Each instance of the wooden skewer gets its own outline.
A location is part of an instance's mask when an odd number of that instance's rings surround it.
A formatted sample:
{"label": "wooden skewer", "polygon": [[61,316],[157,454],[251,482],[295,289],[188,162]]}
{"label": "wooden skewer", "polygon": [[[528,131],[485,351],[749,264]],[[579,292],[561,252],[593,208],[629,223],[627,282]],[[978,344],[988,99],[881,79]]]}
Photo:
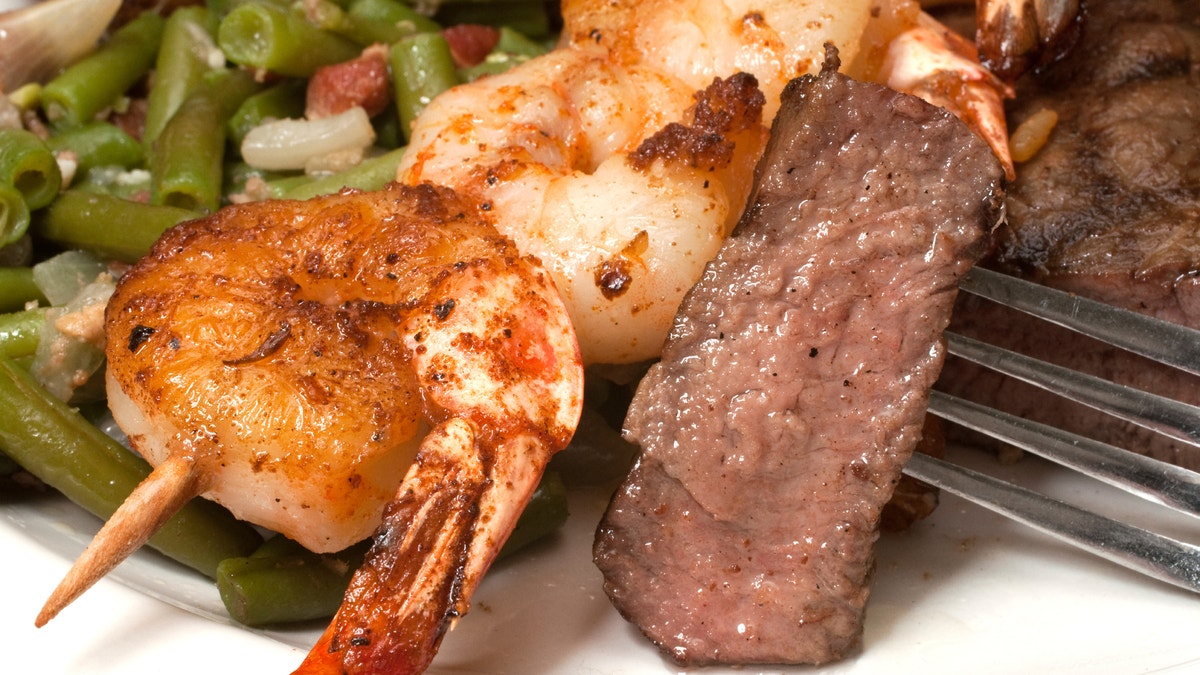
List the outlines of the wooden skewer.
{"label": "wooden skewer", "polygon": [[189,454],[177,453],[170,456],[158,466],[134,490],[99,531],[49,597],[35,620],[35,625],[41,627],[140,547],[172,516],[192,498],[202,492],[200,476],[194,457]]}

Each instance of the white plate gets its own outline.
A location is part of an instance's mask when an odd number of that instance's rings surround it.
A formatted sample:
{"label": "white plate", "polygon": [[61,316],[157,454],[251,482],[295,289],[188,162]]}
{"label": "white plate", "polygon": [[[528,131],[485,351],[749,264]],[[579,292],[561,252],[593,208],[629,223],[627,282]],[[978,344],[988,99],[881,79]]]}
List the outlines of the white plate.
{"label": "white plate", "polygon": [[[844,662],[818,669],[739,669],[731,672],[864,673],[1090,673],[1200,672],[1200,597],[1150,580],[1074,550],[948,495],[935,515],[906,534],[884,535],[878,548],[878,570],[868,610],[863,652]],[[0,546],[5,558],[0,633],[4,647],[2,672],[14,673],[288,673],[299,663],[317,630],[262,634],[227,624],[212,583],[152,554],[140,553],[41,630],[31,625],[41,603],[96,527],[96,521],[57,497],[0,505]],[[494,568],[476,596],[473,609],[445,641],[431,673],[593,674],[680,673],[613,610],[602,590],[600,574],[590,562],[591,535],[604,506],[604,494],[583,489],[572,496],[572,515],[563,535]],[[998,467],[984,453],[955,450],[953,459],[1085,505],[1100,506],[1188,541],[1200,541],[1200,521],[1182,518],[1030,459],[1012,467]]]}

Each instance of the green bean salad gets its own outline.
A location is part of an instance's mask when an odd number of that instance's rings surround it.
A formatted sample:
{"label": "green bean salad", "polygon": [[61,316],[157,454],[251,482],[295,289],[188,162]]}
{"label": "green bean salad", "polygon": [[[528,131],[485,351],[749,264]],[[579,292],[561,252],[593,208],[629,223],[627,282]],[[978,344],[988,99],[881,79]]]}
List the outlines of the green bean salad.
{"label": "green bean salad", "polygon": [[[232,203],[273,198],[301,199],[349,188],[377,190],[394,178],[411,122],[438,92],[489,73],[499,72],[550,49],[558,26],[554,10],[541,1],[449,2],[421,10],[397,0],[211,0],[162,14],[147,11],[112,26],[97,48],[45,82],[29,82],[0,96],[0,490],[17,496],[33,482],[50,486],[95,515],[107,519],[151,468],[120,441],[103,399],[103,308],[123,268],[143,256],[166,229]],[[236,519],[217,504],[197,498],[176,515],[150,540],[151,547],[215,580],[232,617],[251,626],[331,617],[367,544],[323,556]],[[557,474],[548,473],[504,551],[510,552],[561,526],[566,517],[564,484]]]}

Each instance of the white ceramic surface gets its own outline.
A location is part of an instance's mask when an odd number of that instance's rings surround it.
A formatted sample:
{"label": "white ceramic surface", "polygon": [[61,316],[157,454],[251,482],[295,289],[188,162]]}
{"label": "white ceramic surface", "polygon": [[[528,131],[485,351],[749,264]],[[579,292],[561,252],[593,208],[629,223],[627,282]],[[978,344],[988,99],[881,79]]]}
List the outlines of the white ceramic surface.
{"label": "white ceramic surface", "polygon": [[[730,673],[1087,673],[1200,672],[1200,596],[1177,590],[1076,551],[958,499],[947,495],[935,515],[905,534],[884,535],[878,548],[878,565],[861,654],[825,668],[742,668]],[[31,626],[41,602],[96,527],[96,521],[59,498],[0,504],[0,545],[4,558],[0,630],[2,673],[100,673],[288,673],[302,658],[318,629],[266,634],[226,624],[214,586],[154,554],[140,553],[43,629]],[[586,489],[573,494],[571,518],[564,534],[494,568],[476,597],[474,607],[445,641],[431,673],[624,675],[680,672],[616,614],[602,591],[600,574],[590,562],[591,536],[605,502],[603,493]],[[1200,521],[1175,515],[1029,458],[1013,467],[999,467],[984,453],[955,449],[955,459],[1066,499],[1139,521],[1194,543],[1200,541]],[[703,675],[726,672],[705,668]]]}

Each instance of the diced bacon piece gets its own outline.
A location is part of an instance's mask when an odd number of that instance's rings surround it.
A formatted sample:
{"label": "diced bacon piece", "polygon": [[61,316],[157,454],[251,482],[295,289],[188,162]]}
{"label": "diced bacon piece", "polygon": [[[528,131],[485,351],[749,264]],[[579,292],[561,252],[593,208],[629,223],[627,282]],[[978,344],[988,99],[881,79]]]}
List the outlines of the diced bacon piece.
{"label": "diced bacon piece", "polygon": [[457,24],[446,28],[442,32],[449,45],[451,53],[457,67],[462,68],[476,65],[482,62],[495,47],[499,40],[499,30],[491,26],[472,24]]}
{"label": "diced bacon piece", "polygon": [[380,113],[390,101],[390,87],[386,48],[380,44],[365,49],[360,56],[352,60],[320,68],[309,81],[306,96],[306,117],[313,119],[328,117],[343,112],[355,106],[362,106],[370,117]]}

